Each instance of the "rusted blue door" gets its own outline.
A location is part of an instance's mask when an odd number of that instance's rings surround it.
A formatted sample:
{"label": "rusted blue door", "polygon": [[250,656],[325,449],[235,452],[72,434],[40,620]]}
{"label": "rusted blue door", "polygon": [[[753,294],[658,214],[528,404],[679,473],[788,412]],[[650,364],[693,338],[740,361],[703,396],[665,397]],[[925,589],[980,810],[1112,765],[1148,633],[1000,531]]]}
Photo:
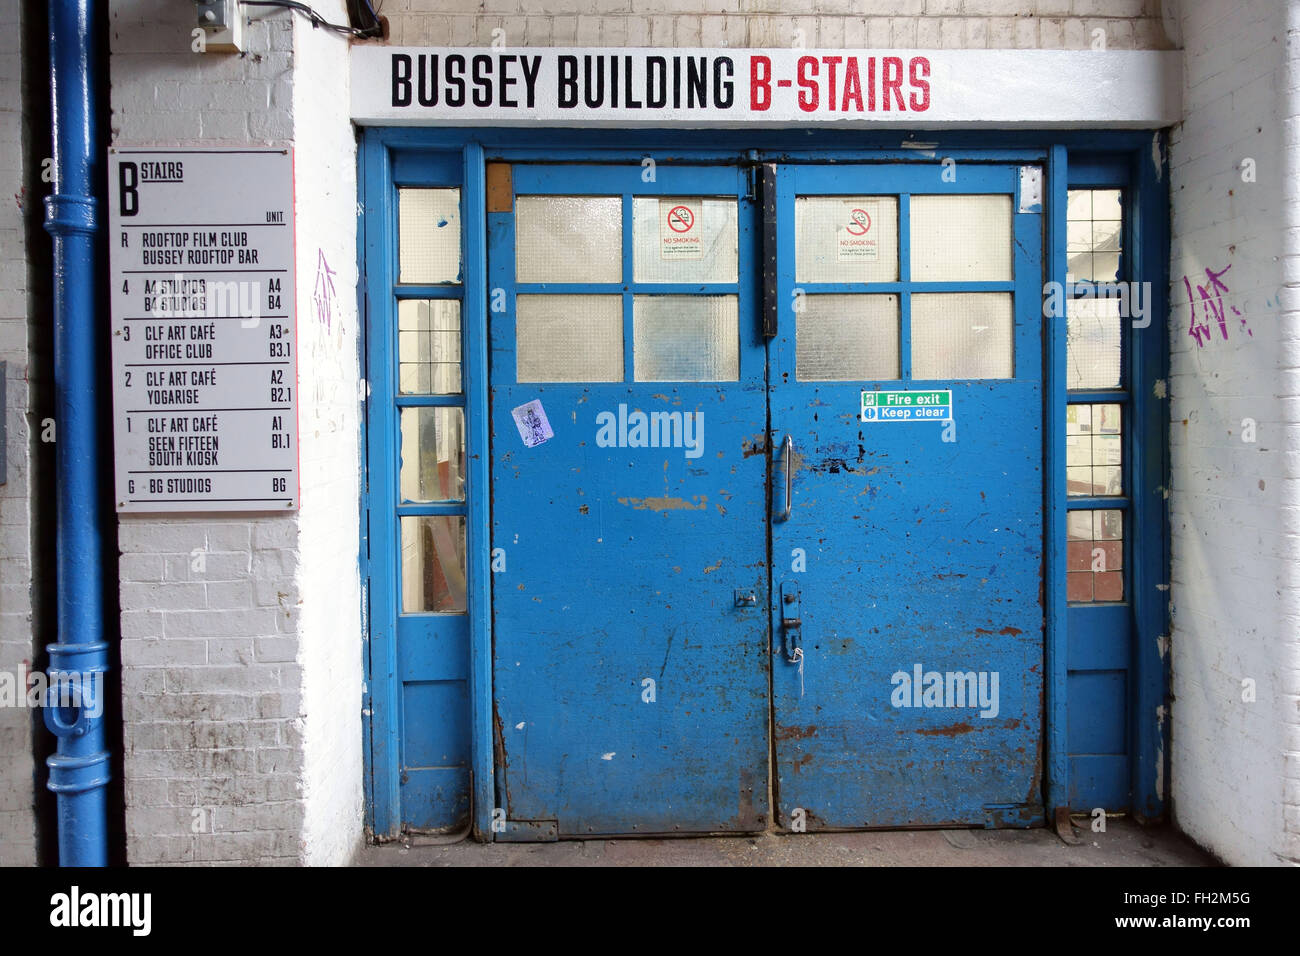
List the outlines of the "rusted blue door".
{"label": "rusted blue door", "polygon": [[756,328],[752,208],[745,175],[736,168],[517,166],[490,169],[489,230],[494,670],[498,839],[544,839],[618,833],[670,833],[761,829],[768,824],[768,649],[764,343]]}
{"label": "rusted blue door", "polygon": [[[899,165],[777,166],[771,179],[737,167],[517,165],[489,170],[489,228],[496,839],[545,839],[597,835],[761,830],[773,822],[794,829],[1038,822],[1042,669],[1042,545],[1041,228],[1036,169],[999,165]],[[768,197],[775,231],[759,230],[759,201]]]}
{"label": "rusted blue door", "polygon": [[773,669],[777,820],[796,829],[946,824],[1026,825],[1041,821],[1040,752],[1043,673],[1041,227],[1038,169],[1006,166],[783,166],[777,171],[778,301],[787,308],[771,348]]}

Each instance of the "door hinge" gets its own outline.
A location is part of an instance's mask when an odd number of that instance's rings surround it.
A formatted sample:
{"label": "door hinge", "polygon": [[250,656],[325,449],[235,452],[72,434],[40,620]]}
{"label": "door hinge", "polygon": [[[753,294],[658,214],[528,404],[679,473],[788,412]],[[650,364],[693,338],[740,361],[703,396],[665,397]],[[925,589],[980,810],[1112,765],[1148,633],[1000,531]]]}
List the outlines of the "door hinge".
{"label": "door hinge", "polygon": [[757,173],[761,219],[760,274],[762,278],[761,318],[763,339],[771,339],[777,335],[779,306],[778,299],[777,254],[777,168],[775,163],[766,163],[750,169]]}

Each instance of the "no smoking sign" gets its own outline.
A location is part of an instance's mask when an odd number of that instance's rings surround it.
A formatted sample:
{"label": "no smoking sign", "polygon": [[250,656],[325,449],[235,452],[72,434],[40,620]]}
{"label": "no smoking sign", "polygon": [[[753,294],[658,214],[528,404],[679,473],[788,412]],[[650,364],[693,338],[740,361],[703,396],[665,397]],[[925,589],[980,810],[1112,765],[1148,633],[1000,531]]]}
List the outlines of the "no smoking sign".
{"label": "no smoking sign", "polygon": [[660,232],[660,257],[666,260],[697,260],[703,258],[703,245],[699,223],[702,210],[702,199],[662,199],[659,204]]}
{"label": "no smoking sign", "polygon": [[872,262],[877,261],[879,252],[877,236],[874,227],[876,204],[851,201],[844,204],[845,213],[836,227],[837,253],[837,260],[842,262],[847,261]]}

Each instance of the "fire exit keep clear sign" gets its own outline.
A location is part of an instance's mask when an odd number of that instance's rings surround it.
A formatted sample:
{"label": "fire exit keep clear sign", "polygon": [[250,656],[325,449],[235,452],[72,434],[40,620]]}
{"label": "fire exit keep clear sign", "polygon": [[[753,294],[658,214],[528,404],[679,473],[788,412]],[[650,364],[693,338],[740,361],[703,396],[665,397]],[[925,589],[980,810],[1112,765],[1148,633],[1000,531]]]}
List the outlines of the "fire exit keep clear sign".
{"label": "fire exit keep clear sign", "polygon": [[292,155],[287,149],[115,149],[109,151],[110,252],[116,499],[118,512],[287,511],[298,503],[298,435]]}
{"label": "fire exit keep clear sign", "polygon": [[952,421],[951,390],[912,391],[898,390],[894,391],[862,391],[861,396],[861,422],[922,421]]}

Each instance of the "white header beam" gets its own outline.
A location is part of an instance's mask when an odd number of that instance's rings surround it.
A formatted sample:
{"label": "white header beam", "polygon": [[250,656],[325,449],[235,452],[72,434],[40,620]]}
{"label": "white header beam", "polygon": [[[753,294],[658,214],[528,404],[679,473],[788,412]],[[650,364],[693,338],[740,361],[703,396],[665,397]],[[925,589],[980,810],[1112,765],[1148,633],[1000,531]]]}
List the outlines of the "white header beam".
{"label": "white header beam", "polygon": [[928,129],[984,127],[1023,128],[1160,128],[1181,120],[1181,52],[1171,51],[675,49],[613,48],[408,48],[359,45],[351,51],[352,119],[362,125],[685,127],[708,128],[814,126],[818,127]]}

